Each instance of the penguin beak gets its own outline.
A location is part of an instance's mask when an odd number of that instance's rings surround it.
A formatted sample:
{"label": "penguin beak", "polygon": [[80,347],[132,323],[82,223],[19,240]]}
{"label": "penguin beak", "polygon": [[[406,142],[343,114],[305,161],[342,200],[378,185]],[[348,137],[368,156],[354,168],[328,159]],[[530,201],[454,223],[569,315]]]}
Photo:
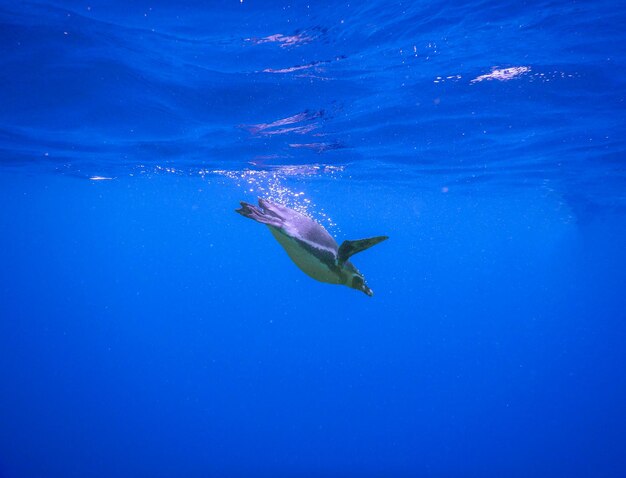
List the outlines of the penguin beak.
{"label": "penguin beak", "polygon": [[363,277],[359,275],[355,275],[352,279],[352,282],[348,284],[351,288],[362,291],[364,293],[370,297],[373,296],[373,291],[368,287],[364,281]]}

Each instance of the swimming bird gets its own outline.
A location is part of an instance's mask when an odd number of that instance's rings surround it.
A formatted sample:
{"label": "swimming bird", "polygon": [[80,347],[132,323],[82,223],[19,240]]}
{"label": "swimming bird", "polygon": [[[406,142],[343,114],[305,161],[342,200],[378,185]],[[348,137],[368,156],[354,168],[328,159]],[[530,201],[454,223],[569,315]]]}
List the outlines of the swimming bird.
{"label": "swimming bird", "polygon": [[351,256],[386,240],[388,236],[380,236],[352,241],[345,240],[339,247],[335,240],[324,227],[312,219],[290,208],[259,198],[258,207],[245,202],[241,202],[241,208],[236,210],[239,214],[268,226],[273,236],[285,250],[291,259],[301,270],[314,279],[327,283],[344,285],[363,292],[369,296],[373,296],[373,292],[366,284],[363,276],[349,260]]}

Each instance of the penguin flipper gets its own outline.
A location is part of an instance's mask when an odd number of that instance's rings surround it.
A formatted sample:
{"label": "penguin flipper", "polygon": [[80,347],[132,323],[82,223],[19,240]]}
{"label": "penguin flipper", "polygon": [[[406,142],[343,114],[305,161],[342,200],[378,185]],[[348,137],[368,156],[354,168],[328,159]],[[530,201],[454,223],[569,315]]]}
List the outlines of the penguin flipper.
{"label": "penguin flipper", "polygon": [[339,248],[337,257],[339,264],[345,263],[352,255],[365,250],[389,238],[386,236],[378,236],[376,237],[351,241],[347,240],[343,242]]}
{"label": "penguin flipper", "polygon": [[282,227],[282,221],[277,217],[275,215],[269,214],[266,210],[245,202],[241,202],[241,208],[234,211],[243,216],[254,220],[258,222],[263,224],[280,228]]}

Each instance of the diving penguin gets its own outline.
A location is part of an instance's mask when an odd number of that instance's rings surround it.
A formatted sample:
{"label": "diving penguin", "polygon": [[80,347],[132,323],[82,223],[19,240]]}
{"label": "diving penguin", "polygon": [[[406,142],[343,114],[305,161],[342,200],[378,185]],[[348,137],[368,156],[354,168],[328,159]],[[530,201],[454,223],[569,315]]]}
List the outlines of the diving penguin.
{"label": "diving penguin", "polygon": [[324,227],[310,218],[290,208],[259,198],[259,207],[241,201],[241,208],[236,210],[239,214],[263,224],[267,225],[273,235],[285,250],[291,259],[301,270],[314,279],[323,282],[334,284],[341,284],[361,291],[370,296],[374,295],[372,291],[365,283],[363,276],[348,259],[353,255],[386,240],[388,236],[379,236],[366,239],[351,241],[344,241],[340,247]]}

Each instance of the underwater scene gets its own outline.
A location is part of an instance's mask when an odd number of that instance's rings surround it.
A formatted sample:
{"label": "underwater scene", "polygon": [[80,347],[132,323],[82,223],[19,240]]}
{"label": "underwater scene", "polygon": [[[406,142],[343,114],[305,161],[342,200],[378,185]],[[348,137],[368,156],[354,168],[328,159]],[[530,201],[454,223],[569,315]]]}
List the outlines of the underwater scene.
{"label": "underwater scene", "polygon": [[0,0],[0,478],[133,477],[430,477],[435,478],[626,477],[626,3],[611,1],[503,0],[368,2],[223,0]]}

